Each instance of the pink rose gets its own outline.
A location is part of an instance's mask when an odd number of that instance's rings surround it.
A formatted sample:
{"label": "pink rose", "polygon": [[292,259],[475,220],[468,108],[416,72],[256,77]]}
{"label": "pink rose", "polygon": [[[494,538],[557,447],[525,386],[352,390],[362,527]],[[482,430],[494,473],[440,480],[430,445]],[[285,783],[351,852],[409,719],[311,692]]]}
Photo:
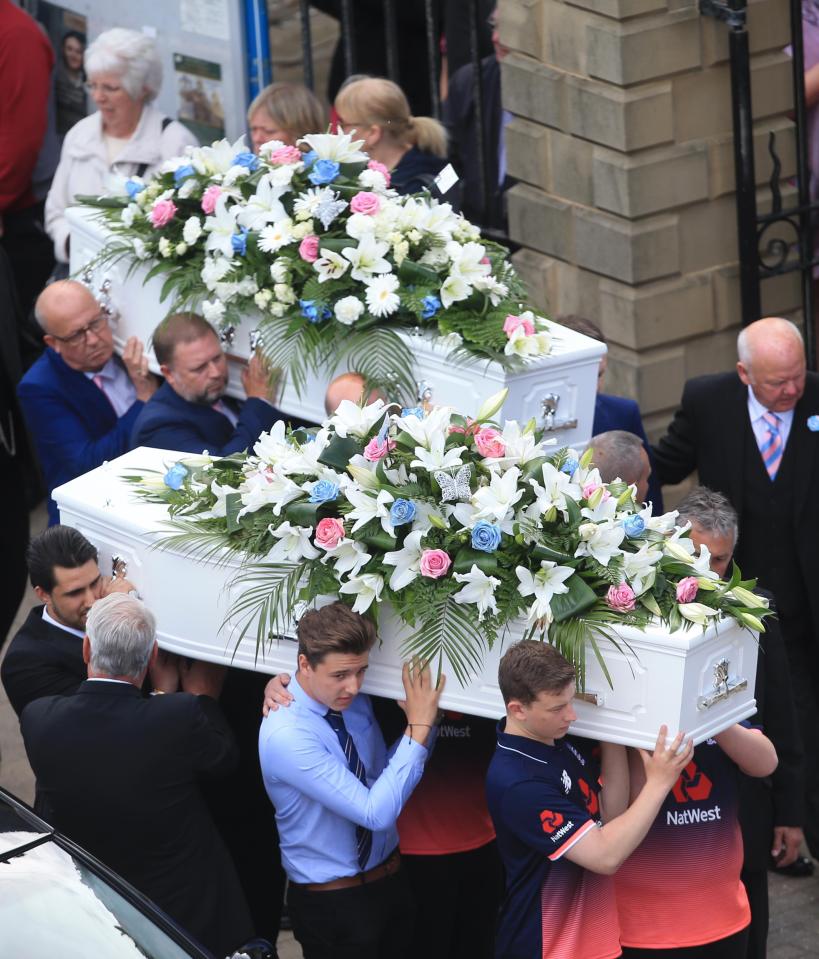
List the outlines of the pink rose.
{"label": "pink rose", "polygon": [[149,217],[154,228],[157,229],[163,227],[173,218],[177,211],[176,205],[169,199],[159,200],[152,207]]}
{"label": "pink rose", "polygon": [[519,327],[523,327],[525,335],[530,336],[534,334],[535,330],[534,325],[530,319],[510,314],[507,316],[503,326],[503,330],[509,338]]}
{"label": "pink rose", "polygon": [[611,586],[606,595],[606,601],[609,607],[620,612],[628,612],[633,610],[636,605],[636,600],[635,593],[626,582],[622,582],[619,586]]}
{"label": "pink rose", "polygon": [[697,578],[692,576],[681,579],[676,588],[676,598],[678,603],[690,603],[695,599],[699,586]]}
{"label": "pink rose", "polygon": [[377,436],[372,438],[365,448],[363,454],[366,459],[371,462],[375,462],[385,457],[395,448],[396,444],[394,440],[387,438],[381,442]]}
{"label": "pink rose", "polygon": [[334,518],[323,518],[317,524],[314,537],[316,545],[328,550],[335,548],[344,537],[345,533],[344,525],[341,519]]}
{"label": "pink rose", "polygon": [[368,215],[373,215],[379,212],[381,204],[380,198],[373,192],[362,191],[353,196],[350,202],[350,208],[353,213],[358,213]]}
{"label": "pink rose", "polygon": [[467,425],[466,428],[456,425],[451,425],[448,429],[448,434],[454,434],[473,435],[481,428],[468,416],[466,420]]}
{"label": "pink rose", "polygon": [[448,554],[444,551],[439,549],[429,549],[422,552],[420,560],[420,571],[421,575],[431,578],[436,579],[440,578],[446,574],[451,565],[452,561]]}
{"label": "pink rose", "polygon": [[222,188],[220,186],[213,184],[204,191],[201,202],[201,207],[204,212],[209,215],[213,214],[218,200],[222,192]]}
{"label": "pink rose", "polygon": [[304,260],[311,263],[315,262],[318,258],[319,250],[319,238],[314,235],[309,235],[303,238],[299,246],[299,256]]}
{"label": "pink rose", "polygon": [[500,433],[496,429],[490,428],[484,428],[479,430],[475,434],[475,445],[482,456],[487,457],[499,458],[505,455],[505,445]]}
{"label": "pink rose", "polygon": [[603,493],[601,498],[601,502],[609,499],[611,495],[608,489],[607,489],[600,484],[590,483],[582,487],[582,494],[584,499],[588,500],[598,489],[602,489]]}
{"label": "pink rose", "polygon": [[368,169],[378,172],[385,178],[386,186],[389,187],[391,180],[391,176],[387,167],[383,164],[375,160],[370,160],[367,165]]}
{"label": "pink rose", "polygon": [[283,146],[271,152],[268,158],[270,163],[279,165],[300,163],[304,154],[296,147],[292,146]]}

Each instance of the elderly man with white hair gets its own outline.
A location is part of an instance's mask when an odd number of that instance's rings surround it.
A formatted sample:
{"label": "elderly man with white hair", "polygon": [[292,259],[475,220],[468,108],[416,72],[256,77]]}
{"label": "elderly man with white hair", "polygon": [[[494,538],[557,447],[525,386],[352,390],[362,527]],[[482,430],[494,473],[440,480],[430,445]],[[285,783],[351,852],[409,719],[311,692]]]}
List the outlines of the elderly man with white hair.
{"label": "elderly man with white hair", "polygon": [[[96,602],[87,615],[83,652],[89,677],[73,695],[40,698],[29,703],[21,714],[21,730],[29,759],[52,824],[130,882],[217,956],[229,954],[252,935],[251,921],[235,867],[202,798],[199,779],[231,774],[237,762],[237,747],[217,702],[224,669],[196,661],[181,669],[182,692],[175,692],[181,673],[175,661],[160,661],[153,615],[137,598],[118,592]],[[149,669],[156,694],[144,697],[141,689]]]}
{"label": "elderly man with white hair", "polygon": [[180,123],[165,116],[151,104],[158,94],[162,83],[162,66],[154,40],[139,31],[115,28],[101,34],[85,51],[86,86],[98,109],[72,127],[65,137],[60,160],[45,206],[46,229],[54,242],[56,260],[66,264],[69,257],[69,229],[64,212],[77,195],[98,195],[107,192],[128,177],[150,177],[164,161],[183,153],[186,146],[198,144],[194,135]]}
{"label": "elderly man with white hair", "polygon": [[819,375],[806,372],[805,350],[798,327],[783,318],[768,317],[750,324],[739,334],[737,370],[694,378],[685,384],[680,407],[655,452],[655,467],[662,483],[679,483],[696,469],[702,484],[725,495],[738,514],[741,535],[734,555],[744,577],[757,577],[760,585],[776,596],[779,619],[791,670],[794,700],[806,754],[805,833],[811,855],[819,857],[819,604],[819,553],[815,543],[819,520],[819,500],[814,489],[819,461]]}

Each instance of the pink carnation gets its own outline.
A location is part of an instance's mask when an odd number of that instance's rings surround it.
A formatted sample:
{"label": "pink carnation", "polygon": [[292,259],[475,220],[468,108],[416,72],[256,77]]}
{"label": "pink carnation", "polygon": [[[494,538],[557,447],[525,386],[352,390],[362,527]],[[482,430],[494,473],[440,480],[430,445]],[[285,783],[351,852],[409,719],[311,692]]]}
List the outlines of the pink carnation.
{"label": "pink carnation", "polygon": [[283,146],[271,152],[268,158],[270,163],[279,165],[299,163],[304,155],[297,147],[291,146]]}
{"label": "pink carnation", "polygon": [[375,215],[379,211],[381,204],[380,198],[377,194],[366,191],[361,191],[351,198],[350,204],[350,208],[353,213],[358,213],[368,215]]}
{"label": "pink carnation", "polygon": [[503,326],[503,330],[509,338],[519,327],[523,328],[525,335],[530,336],[534,334],[535,330],[534,324],[530,319],[510,314],[507,316]]}
{"label": "pink carnation", "polygon": [[335,548],[344,537],[345,533],[344,525],[341,519],[333,518],[323,518],[318,522],[315,532],[315,541],[316,545],[328,550]]}
{"label": "pink carnation", "polygon": [[605,501],[610,498],[611,494],[602,484],[590,483],[582,487],[582,494],[584,499],[588,500],[598,489],[602,489],[603,493],[601,501]]}
{"label": "pink carnation", "polygon": [[307,262],[313,263],[318,259],[319,249],[319,238],[314,235],[309,235],[303,238],[299,246],[299,256]]}
{"label": "pink carnation", "polygon": [[606,601],[609,607],[620,612],[630,612],[636,607],[636,599],[634,591],[626,582],[622,582],[619,586],[611,586],[606,595]]}
{"label": "pink carnation", "polygon": [[391,176],[387,167],[383,164],[375,160],[370,160],[367,165],[368,169],[378,172],[385,178],[386,186],[389,186],[391,181]]}
{"label": "pink carnation", "polygon": [[499,432],[493,428],[485,428],[478,430],[475,434],[475,445],[482,456],[487,457],[499,458],[505,455],[505,444]]}
{"label": "pink carnation", "polygon": [[420,574],[429,578],[438,579],[445,575],[451,566],[452,561],[448,554],[444,551],[439,549],[429,549],[422,552],[420,560]]}
{"label": "pink carnation", "polygon": [[676,588],[676,598],[678,603],[690,603],[695,599],[699,586],[697,578],[692,576],[681,579]]}
{"label": "pink carnation", "polygon": [[176,205],[169,199],[159,200],[152,207],[149,217],[154,228],[157,229],[165,226],[173,218],[177,211]]}
{"label": "pink carnation", "polygon": [[385,457],[395,448],[396,444],[394,440],[387,438],[382,442],[377,436],[372,438],[363,451],[364,458],[371,462],[375,462]]}
{"label": "pink carnation", "polygon": [[209,215],[213,214],[218,200],[222,192],[222,188],[214,183],[204,191],[201,202],[201,207],[204,212]]}

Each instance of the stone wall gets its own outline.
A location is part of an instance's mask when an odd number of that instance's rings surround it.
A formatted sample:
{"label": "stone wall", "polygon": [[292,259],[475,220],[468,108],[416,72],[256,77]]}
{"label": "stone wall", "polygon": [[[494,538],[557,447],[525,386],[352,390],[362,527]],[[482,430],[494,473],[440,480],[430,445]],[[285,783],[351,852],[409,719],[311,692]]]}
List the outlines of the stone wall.
{"label": "stone wall", "polygon": [[[524,246],[514,257],[536,304],[552,316],[571,312],[597,319],[611,343],[607,390],[638,399],[650,436],[661,434],[679,400],[685,378],[734,366],[736,331],[740,321],[727,26],[699,14],[694,0],[500,0],[500,39],[512,49],[502,66],[503,102],[515,116],[507,128],[508,170],[519,181],[509,193],[510,235]],[[760,209],[770,204],[768,131],[775,130],[786,192],[795,168],[790,59],[782,52],[790,37],[786,0],[755,0],[749,9],[756,167]],[[798,279],[794,275],[762,283],[764,312],[793,312],[799,305]]]}

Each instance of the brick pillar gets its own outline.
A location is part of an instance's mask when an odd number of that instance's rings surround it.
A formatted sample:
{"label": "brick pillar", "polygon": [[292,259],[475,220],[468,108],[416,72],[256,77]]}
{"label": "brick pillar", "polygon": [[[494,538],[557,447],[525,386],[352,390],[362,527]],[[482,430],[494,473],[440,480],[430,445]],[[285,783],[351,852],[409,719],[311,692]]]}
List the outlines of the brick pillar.
{"label": "brick pillar", "polygon": [[[519,181],[509,193],[510,235],[524,246],[514,258],[536,304],[552,316],[573,311],[597,320],[611,343],[607,390],[638,399],[650,435],[661,434],[679,400],[684,382],[689,376],[731,368],[735,361],[735,335],[740,321],[727,26],[700,15],[693,0],[500,0],[500,39],[512,49],[502,66],[503,103],[515,116],[507,128],[508,170]],[[790,40],[786,0],[755,0],[748,8],[759,209],[770,207],[768,132],[774,129],[785,181],[795,170],[793,125],[787,116],[792,100],[790,60],[782,51]],[[764,312],[794,312],[800,304],[796,274],[762,283]],[[794,190],[784,182],[785,199]]]}

